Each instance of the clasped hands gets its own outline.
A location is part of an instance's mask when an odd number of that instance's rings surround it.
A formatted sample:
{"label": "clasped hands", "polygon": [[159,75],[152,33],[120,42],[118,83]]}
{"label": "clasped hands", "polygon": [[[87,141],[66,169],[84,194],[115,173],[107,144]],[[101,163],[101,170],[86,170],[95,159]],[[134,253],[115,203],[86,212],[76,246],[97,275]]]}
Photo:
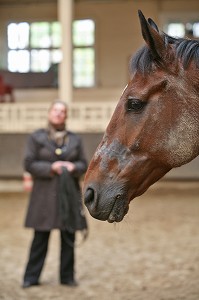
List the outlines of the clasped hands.
{"label": "clasped hands", "polygon": [[62,167],[64,167],[69,171],[67,172],[71,172],[74,171],[75,167],[75,164],[69,161],[57,161],[53,163],[52,162],[51,168],[53,172],[59,175],[62,173]]}

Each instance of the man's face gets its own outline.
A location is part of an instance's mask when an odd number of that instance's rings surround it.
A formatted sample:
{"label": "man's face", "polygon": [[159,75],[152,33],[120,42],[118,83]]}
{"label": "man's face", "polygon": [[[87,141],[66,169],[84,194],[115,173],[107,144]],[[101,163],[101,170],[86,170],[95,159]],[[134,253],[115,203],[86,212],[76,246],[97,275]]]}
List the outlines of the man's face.
{"label": "man's face", "polygon": [[64,124],[66,119],[67,115],[66,107],[61,103],[55,103],[51,108],[49,111],[48,118],[48,119],[51,124],[56,126]]}

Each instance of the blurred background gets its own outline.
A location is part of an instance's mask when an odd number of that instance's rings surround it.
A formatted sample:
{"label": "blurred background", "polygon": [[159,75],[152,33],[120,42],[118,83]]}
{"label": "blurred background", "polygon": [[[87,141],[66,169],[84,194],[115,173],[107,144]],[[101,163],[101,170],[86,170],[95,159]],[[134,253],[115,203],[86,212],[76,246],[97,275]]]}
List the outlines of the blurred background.
{"label": "blurred background", "polygon": [[[18,180],[19,186],[23,173],[22,161],[25,141],[28,134],[35,129],[45,125],[48,105],[53,100],[59,98],[69,103],[69,114],[68,127],[81,135],[85,144],[88,159],[90,159],[100,140],[123,90],[129,79],[128,65],[130,57],[143,44],[137,12],[138,8],[142,10],[146,17],[151,17],[163,30],[171,35],[199,39],[199,2],[195,0],[100,0],[0,0],[0,87],[0,98],[0,175],[1,183],[0,188],[13,180]],[[199,178],[199,158],[189,164],[171,171],[165,178],[176,179],[194,180]]]}

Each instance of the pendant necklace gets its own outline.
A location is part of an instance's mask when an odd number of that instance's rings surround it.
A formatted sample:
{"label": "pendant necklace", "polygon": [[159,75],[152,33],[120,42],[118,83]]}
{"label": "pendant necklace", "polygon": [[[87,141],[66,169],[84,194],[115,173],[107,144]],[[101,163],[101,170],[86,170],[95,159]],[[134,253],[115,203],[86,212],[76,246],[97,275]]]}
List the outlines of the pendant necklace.
{"label": "pendant necklace", "polygon": [[60,148],[56,148],[55,151],[56,156],[57,155],[61,155],[62,153],[62,149]]}
{"label": "pendant necklace", "polygon": [[65,146],[66,140],[68,143],[68,138],[66,135],[63,141],[63,143],[61,147],[57,147],[55,150],[55,154],[59,156],[64,152],[62,151],[66,149],[63,148],[66,148],[66,144]]}

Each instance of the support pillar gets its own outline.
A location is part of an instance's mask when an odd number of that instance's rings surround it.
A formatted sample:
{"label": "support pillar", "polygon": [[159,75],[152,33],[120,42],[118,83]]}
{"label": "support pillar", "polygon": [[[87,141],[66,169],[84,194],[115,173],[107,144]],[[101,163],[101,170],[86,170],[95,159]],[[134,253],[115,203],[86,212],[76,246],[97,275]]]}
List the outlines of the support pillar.
{"label": "support pillar", "polygon": [[59,93],[59,99],[66,102],[68,104],[70,104],[73,100],[73,95],[72,72],[72,33],[73,11],[73,0],[58,0],[58,19],[61,25],[62,33],[62,44],[61,48],[62,52],[62,60],[59,66],[58,76],[59,88],[58,95]]}

